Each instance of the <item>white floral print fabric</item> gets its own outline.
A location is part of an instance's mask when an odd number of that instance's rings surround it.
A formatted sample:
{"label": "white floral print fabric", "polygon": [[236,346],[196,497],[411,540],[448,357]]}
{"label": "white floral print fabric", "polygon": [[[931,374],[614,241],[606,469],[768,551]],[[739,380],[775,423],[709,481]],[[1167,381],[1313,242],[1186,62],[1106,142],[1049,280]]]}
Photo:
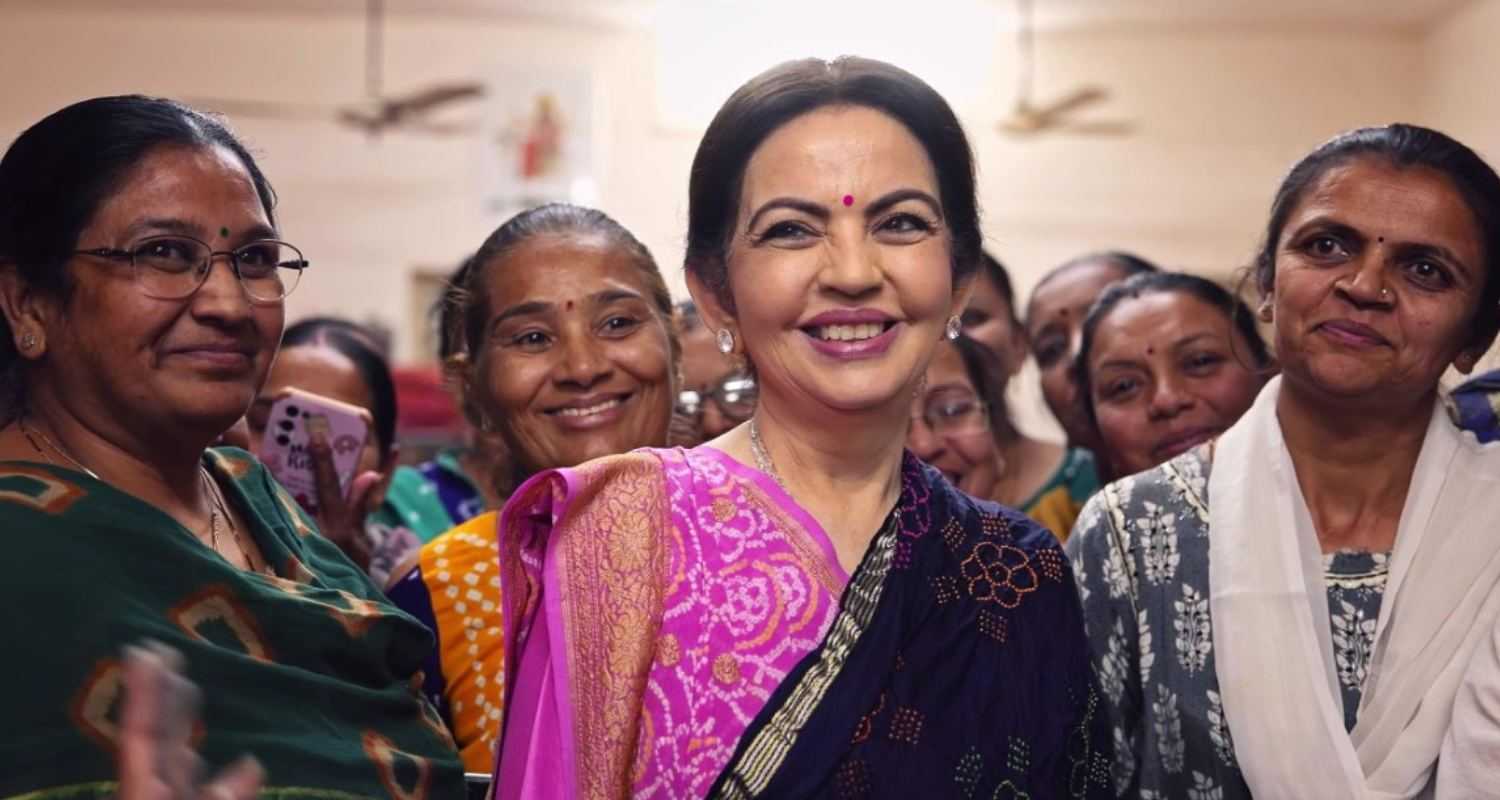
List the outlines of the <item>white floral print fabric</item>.
{"label": "white floral print fabric", "polygon": [[[1109,485],[1087,503],[1065,547],[1074,567],[1116,750],[1113,778],[1118,796],[1143,799],[1249,800],[1250,794],[1238,768],[1216,676],[1209,596],[1208,464],[1204,447],[1151,470]],[[1352,729],[1370,659],[1388,567],[1386,554],[1340,552],[1324,557],[1333,644],[1347,727]]]}

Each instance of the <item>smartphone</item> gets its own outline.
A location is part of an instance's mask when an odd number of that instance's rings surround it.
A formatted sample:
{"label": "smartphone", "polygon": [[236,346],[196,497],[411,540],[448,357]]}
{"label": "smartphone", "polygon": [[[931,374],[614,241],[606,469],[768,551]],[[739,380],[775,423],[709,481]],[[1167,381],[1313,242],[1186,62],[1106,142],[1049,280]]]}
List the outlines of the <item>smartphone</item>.
{"label": "smartphone", "polygon": [[321,431],[330,445],[341,494],[347,496],[370,430],[370,416],[367,409],[296,389],[288,389],[274,402],[266,424],[260,453],[261,459],[274,476],[309,513],[317,514],[318,496],[315,468],[308,446],[312,432]]}

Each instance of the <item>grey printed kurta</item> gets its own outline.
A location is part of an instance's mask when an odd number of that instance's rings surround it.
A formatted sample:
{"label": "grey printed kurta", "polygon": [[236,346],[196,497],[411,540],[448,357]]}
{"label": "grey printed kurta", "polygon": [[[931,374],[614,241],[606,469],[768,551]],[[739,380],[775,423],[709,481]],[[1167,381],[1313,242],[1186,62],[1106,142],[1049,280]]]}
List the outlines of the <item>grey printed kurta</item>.
{"label": "grey printed kurta", "polygon": [[[1118,796],[1149,800],[1248,800],[1250,793],[1236,763],[1217,682],[1209,599],[1208,449],[1198,448],[1154,469],[1109,485],[1086,504],[1065,547],[1075,570],[1096,670],[1109,712],[1116,754],[1113,772]],[[1336,668],[1344,703],[1346,728],[1352,728],[1369,662],[1388,567],[1386,554],[1336,553],[1324,557]]]}

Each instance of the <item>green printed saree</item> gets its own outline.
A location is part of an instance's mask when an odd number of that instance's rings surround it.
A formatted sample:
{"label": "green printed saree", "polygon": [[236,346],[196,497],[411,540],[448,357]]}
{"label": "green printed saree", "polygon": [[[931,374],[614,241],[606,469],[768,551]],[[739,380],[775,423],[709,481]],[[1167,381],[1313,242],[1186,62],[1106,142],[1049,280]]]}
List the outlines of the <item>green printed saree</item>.
{"label": "green printed saree", "polygon": [[204,463],[240,513],[277,576],[266,576],[238,570],[157,508],[79,473],[31,462],[0,462],[0,529],[9,568],[0,605],[0,633],[10,652],[0,665],[6,733],[0,737],[0,798],[72,798],[109,796],[115,789],[115,738],[120,702],[121,646],[155,638],[185,655],[188,675],[202,690],[200,754],[215,769],[244,753],[254,754],[268,770],[265,798],[462,798],[462,774],[450,739],[432,709],[421,699],[419,666],[433,641],[423,626],[387,604],[364,575],[316,531],[294,502],[247,453],[228,449],[208,452]]}

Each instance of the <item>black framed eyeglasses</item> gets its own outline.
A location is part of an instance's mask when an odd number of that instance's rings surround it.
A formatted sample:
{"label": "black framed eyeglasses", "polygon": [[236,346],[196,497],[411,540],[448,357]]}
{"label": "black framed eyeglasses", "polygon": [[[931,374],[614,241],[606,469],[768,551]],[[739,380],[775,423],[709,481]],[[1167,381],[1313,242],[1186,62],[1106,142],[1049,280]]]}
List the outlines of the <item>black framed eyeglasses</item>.
{"label": "black framed eyeglasses", "polygon": [[735,373],[724,377],[711,386],[701,390],[684,390],[678,394],[678,411],[693,418],[701,416],[705,402],[712,400],[727,417],[736,422],[747,420],[753,415],[758,398],[758,386],[753,376],[741,373]]}
{"label": "black framed eyeglasses", "polygon": [[275,302],[288,296],[298,284],[303,271],[311,265],[297,247],[283,241],[268,239],[251,241],[232,250],[216,251],[208,244],[192,237],[177,235],[163,235],[142,239],[128,249],[102,248],[79,250],[74,253],[129,263],[132,267],[135,281],[146,295],[157,299],[174,300],[192,296],[206,281],[214,259],[220,256],[228,257],[232,271],[250,298],[263,302]]}

